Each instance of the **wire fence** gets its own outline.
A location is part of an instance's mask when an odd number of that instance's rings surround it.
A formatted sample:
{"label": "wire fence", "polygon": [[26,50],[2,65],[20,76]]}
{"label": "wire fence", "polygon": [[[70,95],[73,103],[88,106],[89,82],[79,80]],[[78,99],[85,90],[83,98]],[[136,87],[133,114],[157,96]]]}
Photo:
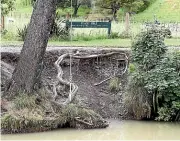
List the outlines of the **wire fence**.
{"label": "wire fence", "polygon": [[[16,33],[18,28],[22,28],[30,22],[30,20],[31,14],[28,14],[11,12],[8,16],[5,17],[5,29],[11,32]],[[128,27],[129,32],[133,37],[135,36],[143,30],[144,30],[154,24],[154,21],[148,21],[138,22],[136,21],[132,18],[129,19]],[[168,29],[171,31],[172,37],[176,38],[180,38],[180,22],[174,22],[170,21],[168,22],[164,22],[158,21],[158,24],[163,27]],[[74,29],[73,31],[76,36],[76,34],[80,35],[83,34],[87,35],[106,34],[107,36],[107,30],[103,29]],[[126,22],[123,18],[122,20],[114,21],[112,21],[112,30],[110,31],[115,32],[120,34],[123,33],[126,29],[127,31],[127,20]],[[96,22],[100,21],[104,21],[105,22],[111,20],[107,17],[103,18],[94,17],[93,19],[83,18],[73,18],[73,21],[85,21],[87,22],[92,21]],[[67,18],[63,16],[59,18],[65,21],[66,19]]]}

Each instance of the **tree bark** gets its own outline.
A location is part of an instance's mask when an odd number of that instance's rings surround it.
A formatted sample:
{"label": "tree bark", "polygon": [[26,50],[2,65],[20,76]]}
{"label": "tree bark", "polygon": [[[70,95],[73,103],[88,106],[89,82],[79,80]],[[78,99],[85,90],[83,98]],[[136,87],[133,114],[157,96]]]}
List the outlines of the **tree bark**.
{"label": "tree bark", "polygon": [[35,90],[39,88],[40,80],[43,67],[43,60],[47,45],[50,33],[52,26],[53,20],[55,17],[56,4],[56,0],[37,0],[36,5],[33,11],[31,18],[30,24],[28,28],[28,32],[22,49],[20,55],[19,61],[13,73],[12,78],[12,79],[8,85],[7,90],[8,94],[13,94],[13,95],[21,91],[29,93],[31,93]]}

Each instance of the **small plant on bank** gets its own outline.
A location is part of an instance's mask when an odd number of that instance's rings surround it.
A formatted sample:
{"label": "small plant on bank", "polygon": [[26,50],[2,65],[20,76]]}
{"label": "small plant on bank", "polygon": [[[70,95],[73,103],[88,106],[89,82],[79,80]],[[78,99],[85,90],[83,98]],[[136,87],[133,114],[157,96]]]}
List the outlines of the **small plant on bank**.
{"label": "small plant on bank", "polygon": [[110,91],[113,91],[111,92],[115,91],[119,91],[121,88],[121,83],[118,77],[116,77],[111,79],[110,78],[109,87]]}

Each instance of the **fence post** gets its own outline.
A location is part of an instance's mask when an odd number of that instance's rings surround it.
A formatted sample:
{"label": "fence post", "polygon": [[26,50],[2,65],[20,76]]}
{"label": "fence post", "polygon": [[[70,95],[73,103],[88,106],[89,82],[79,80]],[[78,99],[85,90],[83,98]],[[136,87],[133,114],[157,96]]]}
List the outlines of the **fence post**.
{"label": "fence post", "polygon": [[5,27],[5,22],[3,14],[1,17],[1,29],[3,30]]}
{"label": "fence post", "polygon": [[129,12],[126,13],[125,24],[125,30],[128,35],[129,33],[130,23]]}

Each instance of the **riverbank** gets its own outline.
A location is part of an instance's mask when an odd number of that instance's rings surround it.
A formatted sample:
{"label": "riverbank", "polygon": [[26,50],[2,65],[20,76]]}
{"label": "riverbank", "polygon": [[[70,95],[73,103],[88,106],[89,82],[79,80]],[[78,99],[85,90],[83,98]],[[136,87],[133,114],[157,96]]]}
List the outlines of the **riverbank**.
{"label": "riverbank", "polygon": [[[7,107],[3,107],[4,113],[2,114],[6,115],[3,120],[3,127],[9,129],[3,131],[6,133],[32,132],[32,129],[36,131],[45,131],[60,127],[64,127],[68,123],[67,127],[80,128],[104,128],[108,126],[108,123],[102,118],[123,118],[125,110],[124,111],[123,96],[124,90],[127,80],[126,74],[118,76],[110,77],[115,73],[121,73],[115,71],[123,71],[123,64],[117,64],[117,59],[121,59],[121,63],[125,63],[124,61],[126,55],[129,56],[129,50],[117,48],[112,49],[104,48],[90,48],[48,47],[45,56],[43,65],[42,82],[43,86],[47,87],[48,91],[53,92],[48,96],[44,98],[37,92],[38,97],[32,99],[31,103],[24,101],[30,98],[19,96],[13,101],[8,101],[3,103],[9,103]],[[54,64],[61,55],[69,53],[69,52],[76,53],[78,52],[78,56],[75,56],[71,62],[72,76],[72,82],[78,86],[78,92],[72,102],[74,104],[75,104],[74,108],[67,108],[70,106],[65,106],[65,108],[55,109],[55,111],[60,110],[60,112],[54,113],[50,105],[52,105],[50,97],[54,95],[54,84],[57,83],[57,71]],[[19,47],[2,47],[1,52],[1,58],[3,67],[2,80],[1,86],[3,91],[6,84],[5,83],[10,73],[11,75],[18,61],[19,55],[21,48]],[[57,93],[54,104],[58,107],[57,103],[64,103],[68,97],[69,92],[69,88],[62,85],[57,87]],[[70,73],[69,74],[70,66],[70,62],[69,58],[65,58],[60,64],[64,73],[64,79],[68,80]],[[73,112],[77,113],[69,118],[68,119],[67,112],[62,113],[62,111],[68,111],[71,116]],[[29,129],[27,131],[25,125],[20,123],[25,120],[26,121]],[[37,129],[32,128],[37,123],[39,123]],[[84,127],[79,125],[79,123],[87,125]],[[27,116],[27,114],[31,114],[32,118],[28,118],[31,116]],[[60,118],[56,116],[56,114],[61,115]],[[51,114],[52,118],[49,117],[49,111]],[[90,112],[91,108],[95,113]],[[42,105],[46,103],[48,107]],[[43,129],[38,127],[42,125]],[[20,110],[16,108],[20,106]],[[23,119],[24,115],[27,118]],[[82,114],[76,114],[80,112]],[[40,117],[37,119],[34,117]],[[44,124],[45,121],[48,124]],[[116,70],[115,66],[118,67]],[[38,104],[40,100],[40,105]],[[75,110],[77,106],[77,110],[73,111]],[[59,120],[61,121],[59,125]],[[74,125],[74,120],[76,122]],[[12,125],[10,127],[7,125]],[[48,112],[48,116],[46,115]],[[34,114],[37,116],[33,116]]]}
{"label": "riverbank", "polygon": [[[49,46],[45,55],[43,66],[43,74],[42,72],[43,83],[49,87],[50,91],[53,91],[53,85],[56,81],[57,71],[54,64],[58,57],[64,54],[72,52],[73,53],[78,53],[80,56],[72,59],[72,78],[74,83],[79,87],[78,92],[73,102],[79,106],[87,109],[91,109],[104,118],[127,119],[131,119],[130,115],[127,116],[127,111],[125,107],[123,97],[125,93],[125,89],[127,82],[127,73],[122,75],[118,75],[121,74],[125,66],[124,62],[125,57],[123,54],[126,54],[128,58],[128,61],[130,61],[130,55],[131,51],[130,48],[104,48],[100,47],[96,48],[92,47],[71,47],[53,46]],[[3,46],[1,49],[1,60],[6,63],[7,70],[12,73],[17,63],[22,46]],[[68,94],[68,89],[61,86],[57,89],[59,93],[56,99],[58,103],[66,101]],[[64,73],[64,77],[67,81],[71,73],[69,73],[70,67],[70,61],[67,57],[61,64]],[[175,50],[179,50],[179,47],[169,47],[169,51]],[[5,80],[2,76],[2,91],[3,89],[3,85],[5,85]],[[121,54],[119,57],[117,54]],[[113,74],[116,74],[114,78]],[[105,125],[101,127],[106,127]],[[121,72],[118,72],[119,69]],[[115,52],[115,54],[111,53]],[[120,62],[117,61],[120,60]]]}

